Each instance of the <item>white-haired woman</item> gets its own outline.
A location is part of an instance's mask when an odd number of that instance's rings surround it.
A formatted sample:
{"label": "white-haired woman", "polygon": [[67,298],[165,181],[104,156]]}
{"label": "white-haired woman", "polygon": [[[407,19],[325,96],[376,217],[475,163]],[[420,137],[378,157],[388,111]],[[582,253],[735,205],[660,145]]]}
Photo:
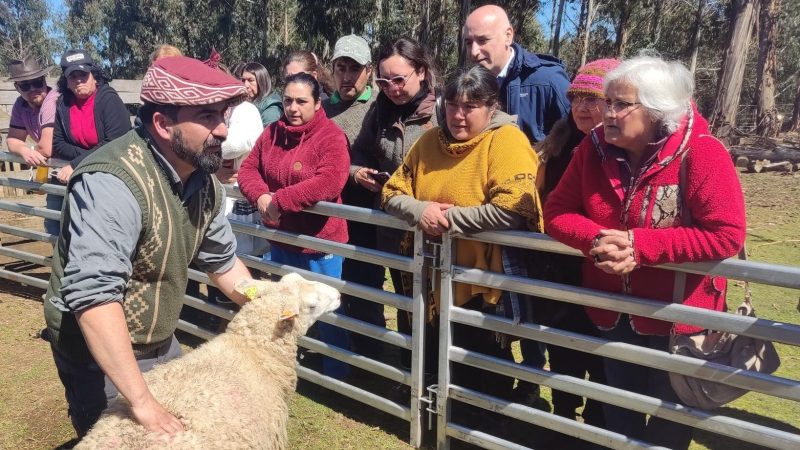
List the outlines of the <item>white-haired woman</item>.
{"label": "white-haired woman", "polygon": [[[583,286],[666,302],[672,302],[676,275],[671,271],[650,267],[661,264],[721,259],[735,255],[743,245],[745,237],[745,212],[742,192],[735,169],[725,147],[709,133],[707,123],[699,114],[691,101],[693,78],[683,65],[649,56],[640,56],[626,61],[605,76],[606,109],[602,127],[593,130],[580,144],[560,183],[547,199],[544,215],[547,232],[560,241],[584,252]],[[690,324],[672,323],[595,308],[586,308],[589,316],[606,338],[666,351],[670,333],[692,334],[702,332],[702,328]],[[647,422],[644,414],[608,405],[605,410],[608,428],[625,434],[671,448],[687,448],[691,440],[692,428],[654,416]],[[677,402],[666,372],[607,358],[605,365],[607,381],[611,386]],[[719,277],[687,274],[684,287],[677,289],[680,301],[685,305],[721,311],[725,306],[726,279]]]}

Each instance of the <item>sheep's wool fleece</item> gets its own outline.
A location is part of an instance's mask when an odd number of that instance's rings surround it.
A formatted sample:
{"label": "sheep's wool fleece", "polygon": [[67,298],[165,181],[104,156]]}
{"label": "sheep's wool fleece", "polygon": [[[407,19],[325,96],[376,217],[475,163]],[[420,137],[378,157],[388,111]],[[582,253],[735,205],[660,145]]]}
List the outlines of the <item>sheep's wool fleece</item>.
{"label": "sheep's wool fleece", "polygon": [[[252,449],[275,450],[288,448],[286,429],[288,418],[288,401],[295,389],[297,380],[296,365],[297,338],[304,333],[313,320],[302,312],[293,320],[278,320],[288,309],[296,309],[302,295],[285,290],[287,286],[277,283],[269,283],[276,285],[272,291],[259,293],[258,298],[244,305],[228,326],[226,332],[180,358],[159,366],[144,374],[145,381],[156,399],[183,422],[185,430],[169,439],[147,431],[132,419],[127,402],[120,396],[113,401],[98,422],[75,449],[80,450],[96,449],[139,450]],[[301,279],[307,285],[312,283]]]}

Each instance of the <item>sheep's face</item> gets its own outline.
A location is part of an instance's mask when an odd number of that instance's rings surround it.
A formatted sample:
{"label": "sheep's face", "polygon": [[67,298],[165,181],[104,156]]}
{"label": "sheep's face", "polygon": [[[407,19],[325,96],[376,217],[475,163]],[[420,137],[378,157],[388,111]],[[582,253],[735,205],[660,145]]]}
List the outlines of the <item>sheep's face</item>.
{"label": "sheep's face", "polygon": [[[302,335],[320,316],[338,308],[340,304],[340,294],[336,289],[321,283],[307,280],[294,272],[285,276],[278,282],[274,282],[263,280],[243,279],[236,284],[235,289],[258,305],[248,305],[248,309],[254,312],[244,315],[254,317],[268,315],[274,316],[274,312],[270,313],[266,311],[280,308],[279,329],[285,330],[297,327]],[[235,328],[239,325],[252,328],[262,325],[261,320],[246,320],[240,312],[237,316]]]}
{"label": "sheep's face", "polygon": [[310,281],[295,273],[291,273],[284,276],[280,282],[281,287],[280,290],[284,292],[290,291],[297,300],[296,311],[291,311],[299,316],[306,327],[311,325],[315,321],[323,314],[336,310],[340,305],[340,294],[336,289],[319,282]]}

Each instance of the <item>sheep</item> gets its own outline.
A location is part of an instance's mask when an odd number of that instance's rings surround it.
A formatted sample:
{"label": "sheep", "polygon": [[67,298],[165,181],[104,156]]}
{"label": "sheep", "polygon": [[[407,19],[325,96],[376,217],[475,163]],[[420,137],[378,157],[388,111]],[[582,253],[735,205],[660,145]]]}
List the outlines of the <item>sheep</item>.
{"label": "sheep", "polygon": [[287,447],[288,402],[297,384],[296,363],[297,340],[319,316],[339,307],[340,297],[337,290],[321,283],[308,281],[296,274],[288,274],[279,282],[240,280],[235,289],[253,300],[244,305],[228,326],[226,331],[183,357],[158,366],[143,375],[155,398],[183,423],[185,430],[171,437],[147,431],[132,418],[128,402],[119,395],[104,412],[100,420],[74,449],[283,449]]}

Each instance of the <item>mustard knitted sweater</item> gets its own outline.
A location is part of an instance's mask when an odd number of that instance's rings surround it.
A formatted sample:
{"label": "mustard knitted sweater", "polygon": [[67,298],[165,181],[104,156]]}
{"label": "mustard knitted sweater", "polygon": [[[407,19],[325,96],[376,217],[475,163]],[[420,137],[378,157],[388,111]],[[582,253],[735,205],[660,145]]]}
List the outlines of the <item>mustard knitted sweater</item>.
{"label": "mustard knitted sweater", "polygon": [[[405,217],[416,224],[427,201],[450,203],[456,205],[455,212],[447,215],[448,221],[455,222],[460,212],[490,204],[525,218],[528,230],[542,231],[541,207],[534,183],[539,160],[527,138],[517,126],[502,119],[510,117],[503,114],[494,118],[487,129],[469,141],[451,143],[439,127],[425,133],[412,147],[401,165],[386,184],[382,192],[382,204],[384,208],[394,197],[409,196],[421,202],[413,219]],[[503,272],[500,246],[465,240],[457,240],[456,264],[499,272]],[[456,284],[455,303],[460,306],[479,293],[487,303],[496,304],[500,296],[500,290],[476,286]],[[434,298],[429,312],[435,315],[438,311],[438,298]]]}

